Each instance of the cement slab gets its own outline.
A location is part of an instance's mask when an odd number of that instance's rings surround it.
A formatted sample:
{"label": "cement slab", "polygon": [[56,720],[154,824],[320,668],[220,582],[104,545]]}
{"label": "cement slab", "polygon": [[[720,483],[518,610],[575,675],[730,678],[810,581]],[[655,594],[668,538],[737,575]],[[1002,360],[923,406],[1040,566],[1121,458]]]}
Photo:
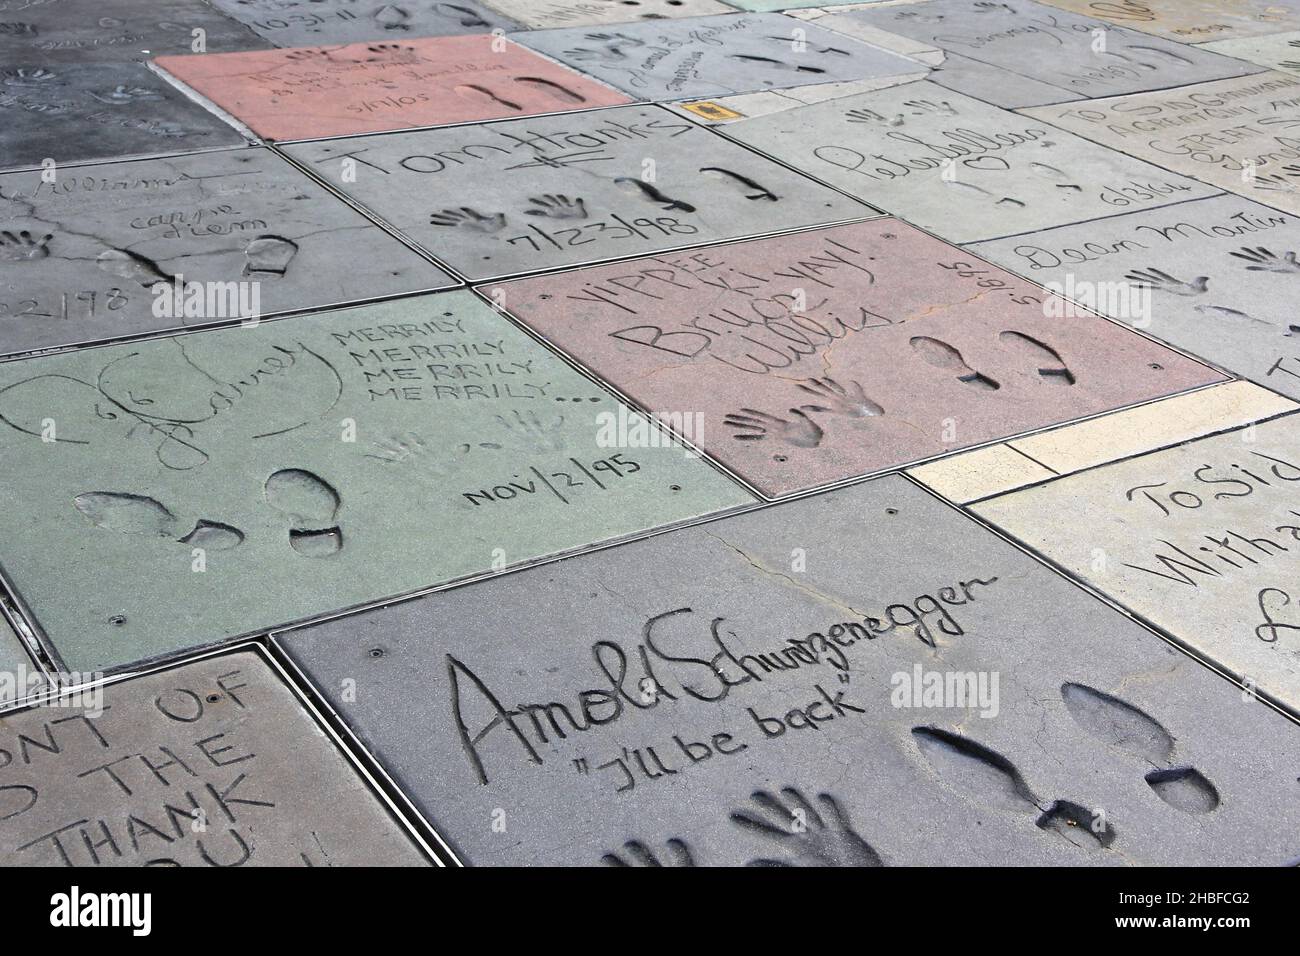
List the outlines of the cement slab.
{"label": "cement slab", "polygon": [[1300,551],[1296,485],[1300,478],[1300,419],[1290,416],[1077,474],[981,502],[973,510],[1115,600],[1160,627],[1216,665],[1295,711],[1300,711],[1300,623],[1293,598],[1295,557]]}
{"label": "cement slab", "polygon": [[1110,22],[1123,27],[1186,43],[1203,44],[1210,41],[1270,34],[1300,27],[1300,4],[1292,0],[1117,0],[1043,0],[1048,5]]}
{"label": "cement slab", "polygon": [[925,80],[726,124],[723,133],[954,242],[965,242],[1013,234],[1213,194],[1217,190],[1109,149],[1100,148],[1037,119],[1002,110]]}
{"label": "cement slab", "polygon": [[[474,864],[736,865],[766,861],[800,865],[989,865],[1282,864],[1297,852],[1297,727],[1139,626],[901,477],[893,476],[279,636],[280,642],[465,861]],[[970,697],[922,691],[963,675]],[[340,693],[344,677],[355,681],[355,696]]]}
{"label": "cement slab", "polygon": [[489,33],[496,29],[511,30],[516,22],[477,0],[438,0],[422,3],[405,2],[385,3],[378,0],[220,0],[209,0],[218,10],[243,23],[251,30],[277,47],[294,47],[367,41],[403,41],[407,38]]}
{"label": "cement slab", "polygon": [[[58,169],[52,178],[41,170],[0,175],[0,259],[7,265],[0,277],[0,355],[341,304],[359,299],[451,287],[458,282],[266,148],[250,148],[157,159]],[[250,309],[229,308],[195,309],[156,308],[162,296],[173,302],[179,276],[180,283],[227,283]]]}
{"label": "cement slab", "polygon": [[1271,70],[1280,70],[1292,73],[1300,73],[1300,29],[1281,33],[1217,41],[1203,44],[1205,48],[1262,65]]}
{"label": "cement slab", "polygon": [[1053,319],[1040,289],[892,218],[502,283],[492,291],[501,305],[646,409],[690,429],[692,441],[770,497],[790,494],[1074,418],[1079,418],[1222,379],[1223,375],[1096,316]]}
{"label": "cement slab", "polygon": [[633,96],[650,101],[690,99],[916,72],[917,64],[904,57],[875,48],[801,20],[773,13],[735,14],[620,24],[614,30],[560,29],[514,34],[516,41],[593,76]]}
{"label": "cement slab", "polygon": [[1300,410],[1300,405],[1252,383],[1236,380],[1210,387],[933,461],[908,470],[911,476],[950,500],[963,504],[1064,475],[1146,453]]}
{"label": "cement slab", "polygon": [[5,22],[0,30],[0,63],[41,65],[133,61],[144,62],[154,56],[196,52],[216,53],[266,48],[268,44],[245,26],[217,12],[203,0],[7,0],[0,7]]}
{"label": "cement slab", "polygon": [[844,18],[905,36],[1005,71],[1005,86],[1013,90],[1022,78],[1056,87],[1074,99],[1086,99],[1163,88],[1259,72],[1258,65],[1109,24],[1101,20],[1026,0],[1009,3],[990,3],[983,0],[925,0],[919,3],[884,5],[844,14]]}
{"label": "cement slab", "polygon": [[533,115],[625,103],[629,98],[602,84],[551,62],[499,35],[476,34],[353,44],[337,47],[311,47],[232,54],[159,58],[156,64],[261,135],[272,140],[309,139]]}
{"label": "cement slab", "polygon": [[72,164],[86,161],[160,155],[244,145],[244,136],[201,106],[192,101],[140,63],[47,64],[37,60],[0,68],[0,170]]}
{"label": "cement slab", "polygon": [[237,327],[0,364],[0,482],[23,506],[0,513],[0,564],[36,623],[70,670],[110,669],[644,531],[754,500],[728,479],[644,427],[645,423],[467,291],[456,291]]}
{"label": "cement slab", "polygon": [[1294,398],[1300,398],[1300,330],[1292,304],[1296,280],[1300,275],[1300,218],[1227,193],[1216,197],[973,245],[971,251],[1112,316],[1249,379]]}
{"label": "cement slab", "polygon": [[873,215],[876,211],[761,157],[660,106],[628,106],[564,116],[291,145],[287,152],[462,275],[479,280]]}
{"label": "cement slab", "polygon": [[735,12],[734,6],[714,0],[484,0],[491,6],[507,14],[527,28],[540,29],[603,24],[623,24],[631,21],[700,16]]}
{"label": "cement slab", "polygon": [[1091,101],[1084,105],[1043,106],[1024,110],[1025,114],[1079,134],[1101,144],[1292,213],[1300,214],[1300,141],[1294,133],[1300,125],[1300,77],[1284,72],[1267,72],[1244,78],[1201,83],[1177,89]]}
{"label": "cement slab", "polygon": [[154,865],[207,866],[424,866],[426,858],[287,687],[256,652],[247,651],[214,657],[87,691],[71,702],[30,708],[0,717],[0,746],[9,758],[0,774],[6,825],[0,840],[0,865],[101,867]]}

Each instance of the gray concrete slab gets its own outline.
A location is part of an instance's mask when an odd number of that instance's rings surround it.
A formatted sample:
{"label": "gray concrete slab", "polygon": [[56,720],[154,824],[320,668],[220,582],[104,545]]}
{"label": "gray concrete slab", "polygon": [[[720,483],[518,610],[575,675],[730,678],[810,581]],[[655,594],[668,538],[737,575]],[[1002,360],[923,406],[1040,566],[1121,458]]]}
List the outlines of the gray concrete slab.
{"label": "gray concrete slab", "polygon": [[1115,25],[1047,5],[1020,0],[1013,3],[990,3],[979,0],[927,0],[919,3],[893,4],[846,13],[845,18],[914,39],[1006,71],[1004,94],[998,100],[999,105],[1028,106],[1030,101],[1015,102],[1015,91],[1021,78],[1057,87],[1072,99],[1087,99],[1169,87],[1260,72],[1257,65]]}
{"label": "gray concrete slab", "polygon": [[8,758],[0,772],[6,826],[0,838],[0,865],[89,867],[157,865],[232,866],[422,866],[429,862],[295,696],[256,652],[246,651],[215,657],[87,691],[73,698],[0,716],[0,749]]}
{"label": "gray concrete slab", "polygon": [[735,13],[734,7],[718,0],[484,0],[488,5],[509,15],[527,28],[540,29],[603,24],[623,24],[632,21]]}
{"label": "gray concrete slab", "polygon": [[1297,519],[1296,485],[1300,480],[1300,420],[1293,415],[1073,475],[973,505],[976,512],[1158,626],[1234,676],[1300,713],[1300,614],[1294,601],[1296,556],[1300,553],[1300,523]]}
{"label": "gray concrete slab", "polygon": [[1217,190],[1109,149],[1100,148],[1045,122],[1006,111],[923,80],[726,124],[720,131],[951,241],[962,242],[991,238],[1214,194]]}
{"label": "gray concrete slab", "polygon": [[[0,260],[7,264],[0,278],[0,355],[285,312],[327,307],[361,299],[456,286],[458,282],[266,148],[246,148],[159,159],[56,169],[53,176],[37,170],[0,175]],[[216,315],[155,308],[161,296],[174,297],[177,275],[185,282],[238,284],[249,314],[223,308]]]}
{"label": "gray concrete slab", "polygon": [[220,13],[203,0],[7,0],[0,12],[5,21],[0,32],[0,60],[4,65],[30,63],[37,65],[135,61],[142,62],[160,55],[197,52],[227,52],[266,48],[269,44],[244,25]]}
{"label": "gray concrete slab", "polygon": [[469,292],[456,291],[239,327],[0,363],[0,450],[6,493],[24,505],[0,512],[0,565],[67,668],[82,671],[117,667],[647,530],[754,500],[707,464],[645,430],[626,409]]}
{"label": "gray concrete slab", "polygon": [[[923,865],[1281,863],[1296,855],[1300,810],[1294,798],[1300,728],[1258,702],[1246,703],[1229,683],[901,477],[893,476],[279,636],[282,644],[464,859],[474,864],[673,864]],[[965,699],[933,692],[959,675],[974,691]],[[342,680],[355,680],[355,701],[340,697]]]}
{"label": "gray concrete slab", "polygon": [[655,101],[699,98],[915,72],[917,63],[804,21],[774,13],[735,14],[627,23],[607,30],[559,29],[513,34],[512,39],[642,99]]}
{"label": "gray concrete slab", "polygon": [[1300,399],[1300,328],[1293,306],[1295,285],[1300,273],[1300,218],[1230,194],[1215,197],[972,245],[971,251],[1035,281],[1046,284],[1083,305],[1117,318],[1253,381]]}
{"label": "gray concrete slab", "polygon": [[138,63],[49,64],[37,58],[5,65],[0,71],[0,171],[53,164],[61,165],[87,161],[161,155],[244,145],[244,136]]}
{"label": "gray concrete slab", "polygon": [[278,47],[290,47],[348,43],[377,40],[400,40],[417,37],[489,33],[496,29],[511,30],[519,24],[478,0],[437,0],[420,3],[409,2],[385,3],[378,0],[219,0],[210,0],[212,5]]}
{"label": "gray concrete slab", "polygon": [[286,151],[461,274],[480,280],[866,216],[877,212],[794,173],[658,106],[626,106],[560,116],[287,145]]}

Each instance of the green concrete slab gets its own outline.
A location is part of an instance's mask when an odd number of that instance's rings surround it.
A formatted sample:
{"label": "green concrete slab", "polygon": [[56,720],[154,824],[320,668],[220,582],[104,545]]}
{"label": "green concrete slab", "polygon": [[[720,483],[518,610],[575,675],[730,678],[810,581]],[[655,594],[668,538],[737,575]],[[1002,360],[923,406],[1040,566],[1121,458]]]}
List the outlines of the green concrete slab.
{"label": "green concrete slab", "polygon": [[468,291],[456,291],[265,323],[24,360],[0,365],[0,487],[24,506],[0,513],[0,564],[69,670],[107,670],[688,519],[754,500],[734,483],[667,440]]}

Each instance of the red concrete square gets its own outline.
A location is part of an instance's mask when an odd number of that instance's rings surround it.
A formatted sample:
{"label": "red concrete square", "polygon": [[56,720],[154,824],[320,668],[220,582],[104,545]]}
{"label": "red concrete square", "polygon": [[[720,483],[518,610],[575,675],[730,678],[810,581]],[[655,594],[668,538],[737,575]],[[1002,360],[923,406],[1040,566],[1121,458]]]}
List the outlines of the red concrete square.
{"label": "red concrete square", "polygon": [[1087,313],[1071,315],[1067,304],[1034,285],[895,219],[885,218],[788,236],[720,245],[483,287],[515,315],[766,494],[777,497],[1222,380],[1225,376],[1115,323]]}
{"label": "red concrete square", "polygon": [[161,57],[154,62],[264,137],[274,140],[307,139],[532,115],[628,103],[630,99],[611,88],[558,65],[502,37],[484,34],[320,47]]}

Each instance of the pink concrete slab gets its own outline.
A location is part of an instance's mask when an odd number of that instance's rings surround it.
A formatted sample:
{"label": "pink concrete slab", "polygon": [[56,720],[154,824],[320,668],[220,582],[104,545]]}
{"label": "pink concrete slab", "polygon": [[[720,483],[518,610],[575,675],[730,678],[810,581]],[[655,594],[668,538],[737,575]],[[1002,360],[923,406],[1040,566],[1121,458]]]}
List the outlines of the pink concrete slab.
{"label": "pink concrete slab", "polygon": [[554,63],[500,36],[480,34],[332,46],[157,58],[155,63],[266,138],[274,140],[306,139],[532,115],[627,103],[627,96]]}
{"label": "pink concrete slab", "polygon": [[1062,299],[899,221],[887,218],[788,236],[715,246],[484,287],[505,308],[772,498],[901,465],[949,451],[1223,380],[1221,374],[1109,321],[1087,313],[1070,315]]}

